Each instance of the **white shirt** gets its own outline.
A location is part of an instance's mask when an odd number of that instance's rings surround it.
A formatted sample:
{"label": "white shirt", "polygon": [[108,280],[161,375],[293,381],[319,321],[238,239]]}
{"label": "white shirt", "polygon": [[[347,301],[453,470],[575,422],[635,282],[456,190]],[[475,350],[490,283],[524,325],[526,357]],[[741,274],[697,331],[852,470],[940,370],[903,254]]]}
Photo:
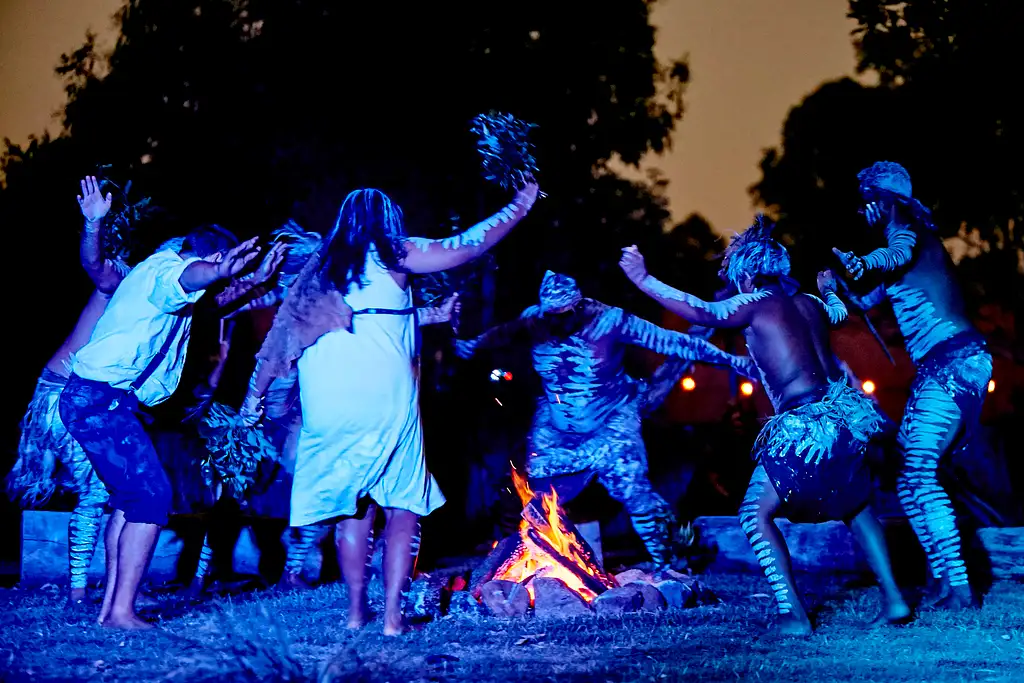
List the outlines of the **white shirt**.
{"label": "white shirt", "polygon": [[127,390],[159,353],[169,336],[173,335],[166,355],[136,394],[140,402],[151,407],[169,398],[180,381],[186,356],[193,305],[205,291],[184,292],[179,280],[185,269],[199,258],[184,259],[173,251],[159,251],[138,264],[119,285],[95,327],[88,343],[75,354],[72,360],[72,371],[81,378],[107,383],[116,388]]}

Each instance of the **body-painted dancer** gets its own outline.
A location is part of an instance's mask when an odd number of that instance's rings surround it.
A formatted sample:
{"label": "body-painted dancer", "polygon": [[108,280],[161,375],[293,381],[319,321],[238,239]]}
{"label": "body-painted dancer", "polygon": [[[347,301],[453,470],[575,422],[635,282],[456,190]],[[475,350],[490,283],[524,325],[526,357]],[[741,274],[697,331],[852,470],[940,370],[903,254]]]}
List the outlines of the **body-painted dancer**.
{"label": "body-painted dancer", "polygon": [[776,413],[760,432],[753,452],[758,462],[739,512],[741,524],[773,590],[779,614],[779,629],[786,634],[808,634],[813,628],[795,586],[788,550],[774,520],[782,514],[794,522],[845,521],[857,538],[879,580],[886,604],[879,621],[899,622],[911,615],[894,581],[880,525],[868,509],[872,479],[864,458],[869,442],[881,428],[878,413],[864,395],[848,385],[829,345],[828,320],[845,317],[842,304],[831,287],[825,287],[826,300],[799,293],[789,274],[789,257],[784,247],[770,237],[771,225],[761,217],[729,246],[720,275],[732,282],[740,293],[721,302],[709,303],[674,289],[648,275],[642,257],[635,247],[625,248],[621,265],[627,275],[640,289],[667,308],[695,324],[743,330],[751,354]]}
{"label": "body-painted dancer", "polygon": [[[472,340],[457,343],[458,354],[467,358],[477,350],[510,344],[519,334],[532,345],[533,365],[544,386],[530,434],[527,467],[532,490],[542,493],[553,485],[561,500],[572,500],[594,477],[628,510],[633,526],[656,565],[663,568],[670,563],[674,516],[668,503],[653,489],[648,476],[646,452],[641,433],[641,402],[648,399],[642,385],[629,377],[622,366],[626,347],[637,346],[684,361],[698,361],[732,367],[748,375],[754,370],[748,359],[727,354],[703,339],[664,329],[619,309],[583,297],[573,278],[547,271],[541,284],[539,305],[526,309],[516,321],[491,329]],[[664,383],[656,381],[653,386],[664,399]]]}
{"label": "body-painted dancer", "polygon": [[462,265],[490,249],[526,215],[537,197],[537,185],[530,184],[516,194],[515,200],[491,218],[449,239],[435,240],[406,237],[401,210],[386,194],[376,190],[353,191],[342,204],[334,229],[316,256],[308,263],[280,308],[259,356],[263,362],[246,405],[258,404],[271,378],[285,376],[294,363],[298,369],[302,416],[291,501],[291,525],[302,527],[336,519],[343,575],[350,594],[349,627],[360,628],[366,621],[366,571],[376,509],[383,508],[386,519],[384,634],[393,636],[404,631],[402,604],[419,546],[419,518],[442,506],[444,499],[426,465],[418,405],[416,322],[408,274],[436,272]]}
{"label": "body-painted dancer", "polygon": [[70,376],[59,400],[60,416],[73,438],[77,440],[111,495],[110,504],[114,509],[106,533],[107,576],[99,623],[118,628],[149,628],[135,613],[136,595],[160,529],[166,523],[171,501],[170,485],[153,446],[136,413],[140,405],[151,406],[166,400],[178,385],[185,359],[193,305],[210,285],[237,275],[258,253],[254,239],[231,249],[237,242],[230,233],[214,226],[196,229],[185,238],[179,251],[161,250],[144,260],[124,278],[96,323],[88,342],[73,357]]}
{"label": "body-painted dancer", "polygon": [[861,257],[834,249],[855,281],[871,270],[879,274],[883,283],[865,296],[850,295],[855,305],[865,310],[889,298],[909,354],[917,370],[898,435],[904,465],[896,483],[899,499],[926,553],[933,576],[941,582],[942,592],[936,604],[953,608],[978,604],[969,583],[951,500],[937,479],[940,459],[962,447],[979,424],[981,407],[992,372],[992,361],[985,342],[969,320],[950,258],[936,232],[928,210],[913,197],[910,176],[902,166],[891,162],[878,162],[858,174],[861,194],[867,203],[865,214],[871,227],[883,230],[887,245]]}

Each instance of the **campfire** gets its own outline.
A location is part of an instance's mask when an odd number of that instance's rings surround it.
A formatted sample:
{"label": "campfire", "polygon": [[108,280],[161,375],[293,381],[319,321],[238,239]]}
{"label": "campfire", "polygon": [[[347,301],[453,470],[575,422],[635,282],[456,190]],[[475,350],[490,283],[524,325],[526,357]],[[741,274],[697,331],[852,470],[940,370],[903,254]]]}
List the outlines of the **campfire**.
{"label": "campfire", "polygon": [[413,582],[410,598],[411,613],[420,616],[491,614],[498,617],[523,617],[531,613],[543,618],[622,614],[632,612],[653,612],[671,608],[685,608],[718,603],[717,597],[695,577],[668,569],[651,573],[638,569],[628,569],[614,576],[604,570],[594,551],[561,509],[556,491],[537,495],[531,490],[525,478],[513,469],[515,489],[523,504],[519,531],[495,543],[487,557],[470,572],[447,577],[423,575]]}
{"label": "campfire", "polygon": [[[604,572],[597,561],[595,553],[560,509],[556,491],[543,494],[538,498],[530,488],[525,478],[514,468],[512,474],[516,490],[523,504],[522,518],[518,536],[511,536],[494,547],[492,558],[498,561],[492,576],[480,578],[487,580],[505,580],[524,585],[528,591],[532,602],[535,597],[533,582],[538,578],[560,579],[567,587],[588,602],[607,590],[616,587],[615,579]],[[479,586],[473,591],[479,597]]]}

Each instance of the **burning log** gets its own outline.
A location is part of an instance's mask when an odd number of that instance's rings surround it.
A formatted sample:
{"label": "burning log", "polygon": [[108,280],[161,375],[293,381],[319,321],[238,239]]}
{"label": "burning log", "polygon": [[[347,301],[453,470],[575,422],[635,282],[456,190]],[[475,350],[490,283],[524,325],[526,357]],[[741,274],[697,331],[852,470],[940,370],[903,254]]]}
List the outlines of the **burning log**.
{"label": "burning log", "polygon": [[496,577],[503,575],[503,570],[507,570],[512,564],[519,561],[525,552],[520,535],[516,534],[505,538],[498,542],[481,564],[472,573],[468,589],[475,598],[480,599],[482,586]]}
{"label": "burning log", "polygon": [[[618,585],[609,577],[605,576],[595,553],[589,544],[559,507],[555,504],[552,509],[556,515],[561,532],[570,538],[570,546],[574,548],[578,557],[573,558],[588,566],[597,568],[607,587],[612,588]],[[526,504],[521,514],[522,518],[532,527],[550,537],[552,534],[550,520],[544,510],[542,501],[536,497]]]}
{"label": "burning log", "polygon": [[549,556],[583,583],[585,587],[596,595],[599,595],[610,588],[615,587],[607,585],[611,580],[601,574],[591,575],[575,562],[563,555],[549,544],[537,529],[532,527],[527,529],[528,539],[542,551]]}

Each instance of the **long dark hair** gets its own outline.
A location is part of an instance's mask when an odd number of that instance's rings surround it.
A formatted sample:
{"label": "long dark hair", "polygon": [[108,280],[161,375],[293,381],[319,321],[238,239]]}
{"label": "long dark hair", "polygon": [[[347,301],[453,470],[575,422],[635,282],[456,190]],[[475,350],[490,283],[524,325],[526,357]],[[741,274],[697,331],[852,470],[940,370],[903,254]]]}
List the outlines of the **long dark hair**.
{"label": "long dark hair", "polygon": [[321,249],[322,256],[321,277],[340,292],[346,292],[351,284],[362,287],[367,253],[373,247],[381,264],[388,270],[401,270],[406,253],[404,248],[405,234],[402,210],[387,194],[375,189],[361,189],[352,192],[345,198],[338,215],[335,225]]}

